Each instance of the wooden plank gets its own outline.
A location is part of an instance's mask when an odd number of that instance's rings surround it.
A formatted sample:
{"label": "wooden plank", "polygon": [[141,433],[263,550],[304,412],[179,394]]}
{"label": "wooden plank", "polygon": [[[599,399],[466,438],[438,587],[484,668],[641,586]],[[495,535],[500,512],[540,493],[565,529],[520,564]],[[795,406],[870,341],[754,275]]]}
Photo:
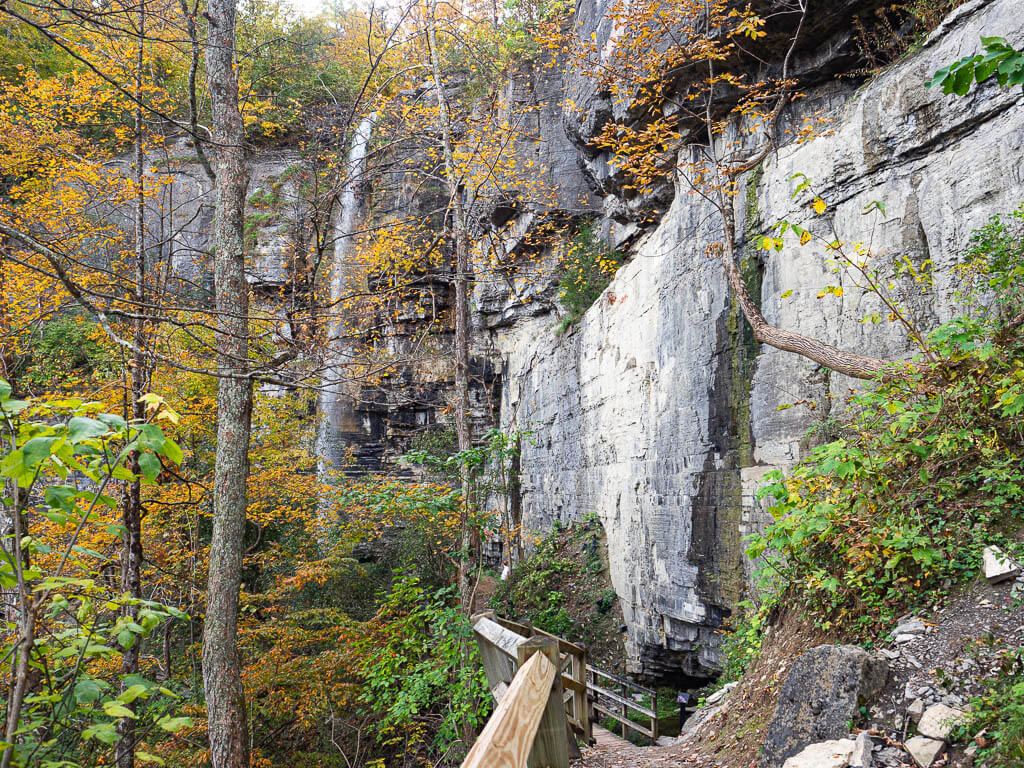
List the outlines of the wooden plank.
{"label": "wooden plank", "polygon": [[595,685],[591,685],[590,690],[600,697],[604,697],[614,702],[652,718],[657,717],[656,713],[653,709],[601,687]]}
{"label": "wooden plank", "polygon": [[566,675],[562,675],[561,678],[562,684],[564,688],[571,691],[585,694],[587,689],[586,685]]}
{"label": "wooden plank", "polygon": [[[486,634],[474,632],[480,655],[488,682],[489,688],[493,691],[500,685],[507,685],[511,683],[516,673],[516,661],[491,643]],[[476,614],[473,618],[474,626],[487,620],[493,621],[494,613]]]}
{"label": "wooden plank", "polygon": [[555,678],[555,665],[542,653],[534,653],[521,668],[462,764],[462,768],[519,768],[526,763],[540,723],[548,708],[552,683]]}
{"label": "wooden plank", "polygon": [[576,655],[585,653],[585,647],[571,642],[563,638],[555,636],[545,632],[539,632],[558,641],[559,652]]}
{"label": "wooden plank", "polygon": [[[640,748],[628,741],[599,726],[594,726],[595,744],[603,750],[606,755],[611,756],[617,756],[627,753],[637,752]],[[617,761],[616,764],[622,764]]]}
{"label": "wooden plank", "polygon": [[492,645],[513,659],[517,658],[517,648],[524,638],[505,628],[485,615],[478,615],[474,623],[474,631]]}
{"label": "wooden plank", "polygon": [[645,727],[626,718],[622,718],[621,714],[606,708],[595,701],[592,706],[597,711],[609,717],[622,724],[623,726],[636,731],[649,737],[652,737],[652,731]]}
{"label": "wooden plank", "polygon": [[[655,745],[657,744],[659,736],[659,719],[656,712],[651,718],[651,733],[650,737]],[[652,699],[652,705],[656,711],[657,703],[656,697]]]}
{"label": "wooden plank", "polygon": [[603,677],[621,685],[625,685],[633,688],[642,693],[653,696],[656,696],[656,691],[605,671],[594,667],[588,664],[586,668],[589,673]]}
{"label": "wooden plank", "polygon": [[535,632],[532,626],[511,620],[500,616],[496,616],[495,621],[507,629],[521,635],[525,638],[532,636]]}
{"label": "wooden plank", "polygon": [[589,697],[586,687],[587,682],[586,659],[586,651],[574,656],[573,680],[583,689],[576,691],[574,702],[574,714],[581,721],[583,726],[581,730],[585,744],[592,744],[594,740],[593,735],[592,712],[589,705]]}
{"label": "wooden plank", "polygon": [[559,650],[564,653],[571,652],[576,654],[585,653],[585,646],[573,643],[565,639],[534,627],[532,625],[514,621],[503,617],[496,617],[497,623],[510,630],[525,637],[529,637],[535,635],[541,635],[554,639],[558,642]]}
{"label": "wooden plank", "polygon": [[[585,646],[572,643],[549,633],[536,629],[530,624],[515,621],[496,615],[492,610],[473,616],[474,626],[479,619],[487,619],[502,628],[522,638],[540,635],[556,641],[560,654],[559,664],[560,680],[563,689],[572,693],[572,697],[566,699],[566,718],[581,734],[587,743],[593,742],[592,729],[587,696],[587,671]],[[488,625],[482,625],[478,641],[491,689],[501,682],[510,683],[514,673],[514,667],[509,667],[504,663],[511,660],[512,639]]]}
{"label": "wooden plank", "polygon": [[[560,675],[555,675],[543,715],[527,760],[527,768],[568,768],[570,747],[569,730],[562,695]],[[558,644],[554,638],[537,635],[518,645],[518,657],[521,669],[532,657],[544,655],[556,670],[559,662]]]}

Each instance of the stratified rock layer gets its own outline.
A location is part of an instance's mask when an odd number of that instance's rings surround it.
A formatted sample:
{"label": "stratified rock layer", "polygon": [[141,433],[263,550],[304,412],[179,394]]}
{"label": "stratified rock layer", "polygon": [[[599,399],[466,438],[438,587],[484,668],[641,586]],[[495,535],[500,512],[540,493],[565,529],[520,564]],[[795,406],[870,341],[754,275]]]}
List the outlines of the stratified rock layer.
{"label": "stratified rock layer", "polygon": [[[790,466],[801,456],[808,427],[840,412],[855,382],[833,375],[808,360],[754,344],[728,292],[720,266],[705,250],[722,236],[715,215],[695,196],[678,192],[657,227],[639,241],[603,296],[570,334],[555,336],[556,317],[529,311],[516,318],[504,307],[491,338],[504,363],[503,426],[534,431],[522,454],[524,521],[536,531],[596,513],[607,530],[612,579],[626,615],[631,671],[650,677],[710,674],[719,664],[717,628],[743,589],[750,565],[743,560],[741,536],[763,527],[768,518],[752,497],[766,471]],[[807,144],[787,146],[745,179],[745,191],[736,198],[736,240],[745,255],[745,273],[770,322],[861,352],[898,357],[907,354],[906,334],[893,324],[860,322],[881,307],[846,277],[830,272],[824,248],[813,244],[765,254],[754,249],[752,238],[785,217],[825,237],[833,226],[840,239],[868,244],[881,271],[901,258],[932,273],[931,284],[902,283],[900,288],[917,321],[926,329],[954,314],[955,266],[971,232],[994,214],[1014,210],[1024,199],[1024,96],[986,83],[966,97],[945,96],[923,84],[936,69],[979,48],[979,35],[999,34],[1024,45],[1024,22],[1017,0],[978,0],[961,7],[916,53],[852,94],[849,85],[820,86],[810,107],[827,109],[832,133]],[[805,197],[791,198],[796,173],[805,173],[829,207],[824,217],[812,217]],[[843,297],[815,298],[826,285],[843,285]],[[885,214],[863,214],[873,200],[885,204]]]}

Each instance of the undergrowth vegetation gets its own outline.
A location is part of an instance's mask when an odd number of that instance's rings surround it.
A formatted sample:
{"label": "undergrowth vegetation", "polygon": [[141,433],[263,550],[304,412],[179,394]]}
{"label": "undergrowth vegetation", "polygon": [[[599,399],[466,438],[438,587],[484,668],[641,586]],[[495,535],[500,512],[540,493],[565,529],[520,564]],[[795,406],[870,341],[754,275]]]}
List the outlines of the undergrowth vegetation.
{"label": "undergrowth vegetation", "polygon": [[557,331],[560,335],[577,323],[600,296],[624,261],[624,255],[609,248],[599,237],[595,231],[593,221],[581,224],[575,237],[570,240],[560,261],[559,292],[559,301],[568,314],[560,321]]}
{"label": "undergrowth vegetation", "polygon": [[960,269],[962,315],[934,330],[926,340],[938,362],[886,379],[852,398],[849,418],[839,424],[837,438],[817,448],[788,474],[775,473],[759,494],[776,520],[762,536],[753,536],[749,554],[764,559],[759,575],[769,597],[758,613],[780,602],[801,606],[822,628],[867,635],[917,605],[934,603],[956,583],[977,575],[984,545],[995,544],[1016,555],[1024,551],[1018,537],[1024,518],[1024,343],[1020,330],[1024,320],[1024,210],[1023,206],[1009,216],[995,218],[973,235]]}
{"label": "undergrowth vegetation", "polygon": [[520,621],[525,621],[542,630],[587,645],[589,661],[604,668],[618,668],[622,662],[622,648],[618,628],[621,621],[617,597],[609,579],[601,525],[595,516],[588,516],[585,520],[569,527],[556,526],[553,532],[538,542],[531,555],[516,565],[508,579],[500,584],[492,599],[492,606],[500,613]]}
{"label": "undergrowth vegetation", "polygon": [[866,66],[850,74],[859,75],[874,75],[899,58],[918,47],[952,10],[963,4],[965,0],[909,0],[876,7],[871,14],[853,16],[853,35]]}
{"label": "undergrowth vegetation", "polygon": [[970,701],[970,719],[958,728],[958,737],[968,737],[980,734],[978,757],[979,764],[997,768],[1010,768],[1024,764],[1024,649],[1018,648],[1003,654],[998,674],[988,680],[986,690],[979,696]]}
{"label": "undergrowth vegetation", "polygon": [[363,626],[361,636],[354,644],[359,658],[357,668],[364,681],[358,699],[365,712],[373,716],[372,732],[382,747],[394,749],[403,754],[424,753],[421,744],[432,747],[425,755],[444,756],[461,741],[463,729],[478,730],[490,712],[492,700],[478,655],[469,618],[460,608],[457,591],[452,587],[437,589],[425,588],[413,574],[404,574],[396,582],[373,621]]}

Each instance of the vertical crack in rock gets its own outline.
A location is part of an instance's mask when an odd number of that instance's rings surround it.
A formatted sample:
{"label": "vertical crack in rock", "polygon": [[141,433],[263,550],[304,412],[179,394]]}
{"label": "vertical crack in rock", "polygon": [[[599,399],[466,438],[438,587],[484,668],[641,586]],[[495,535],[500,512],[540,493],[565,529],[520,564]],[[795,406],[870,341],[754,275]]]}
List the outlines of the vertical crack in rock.
{"label": "vertical crack in rock", "polygon": [[[751,383],[759,346],[735,298],[729,295],[727,310],[716,321],[713,383],[708,393],[708,433],[710,448],[706,455],[691,508],[692,532],[688,558],[698,568],[697,591],[707,607],[707,625],[717,627],[743,595],[745,582],[741,529],[743,504],[741,469],[754,464],[754,440],[751,428]],[[741,269],[751,296],[760,305],[763,271],[756,250],[750,247],[757,224],[757,190],[760,173],[757,169],[747,181],[747,231],[743,242]]]}

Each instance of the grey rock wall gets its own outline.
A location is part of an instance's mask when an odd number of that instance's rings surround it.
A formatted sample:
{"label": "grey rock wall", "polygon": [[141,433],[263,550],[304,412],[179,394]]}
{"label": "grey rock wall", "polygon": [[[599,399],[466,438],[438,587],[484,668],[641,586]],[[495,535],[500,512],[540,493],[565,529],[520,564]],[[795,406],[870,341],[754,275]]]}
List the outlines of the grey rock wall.
{"label": "grey rock wall", "polygon": [[[214,201],[213,184],[200,165],[192,142],[184,138],[172,138],[163,147],[153,150],[147,159],[147,172],[163,179],[156,197],[148,204],[146,219],[147,248],[151,258],[170,264],[180,291],[212,291],[212,259],[210,255]],[[248,280],[259,289],[283,285],[291,268],[296,243],[304,242],[303,217],[308,215],[298,189],[301,158],[296,150],[264,150],[249,159],[248,216],[247,228],[251,256],[247,269]],[[108,212],[108,216],[131,231],[131,213],[128,209]],[[126,158],[118,163],[127,175],[131,173],[131,160]],[[256,199],[264,203],[254,206]]]}
{"label": "grey rock wall", "polygon": [[[565,218],[599,212],[611,240],[630,248],[630,260],[575,330],[557,337],[556,252],[534,254],[526,277],[482,281],[475,287],[476,324],[474,414],[482,430],[499,395],[502,426],[532,431],[521,456],[524,523],[535,532],[597,514],[607,531],[612,581],[622,603],[631,671],[651,679],[713,675],[720,662],[718,627],[748,585],[752,565],[744,559],[742,536],[763,527],[769,518],[753,497],[765,473],[790,466],[807,450],[807,428],[842,411],[853,383],[800,358],[755,344],[726,288],[720,265],[706,255],[706,245],[722,239],[713,211],[669,184],[650,201],[667,212],[645,233],[637,220],[645,202],[619,200],[606,158],[585,145],[613,109],[594,82],[578,72],[539,68],[518,74],[506,87],[510,101],[538,106],[530,130],[538,141],[516,148],[517,156],[534,160],[560,188],[556,207]],[[872,0],[833,0],[818,8],[814,44],[799,53],[799,69],[814,76],[806,98],[788,124],[819,108],[831,115],[831,134],[808,144],[787,146],[746,179],[736,202],[736,242],[744,254],[750,283],[769,321],[856,350],[894,357],[908,353],[905,334],[891,325],[859,322],[878,307],[845,276],[832,274],[822,249],[812,245],[765,254],[750,240],[783,217],[870,246],[882,270],[897,257],[934,265],[934,285],[923,292],[899,284],[916,319],[926,328],[954,314],[954,266],[970,232],[996,213],[1010,211],[1024,200],[1024,96],[989,84],[960,99],[923,87],[933,70],[978,49],[979,35],[1002,35],[1024,46],[1020,0],[972,0],[959,8],[922,48],[861,88],[834,75],[851,62],[850,14],[874,9]],[[420,432],[440,422],[452,379],[448,366],[409,367],[383,386],[362,393],[363,448],[369,468],[385,467]],[[205,258],[212,202],[208,182],[186,148],[169,150],[174,214],[152,226],[180,275],[209,290]],[[251,276],[257,287],[280,285],[302,215],[287,175],[296,157],[266,152],[254,159],[251,194],[277,193],[281,204],[253,233]],[[408,206],[406,178],[399,172],[368,190],[377,216]],[[499,236],[510,261],[523,255],[537,211],[525,210]],[[613,32],[601,19],[606,0],[579,3],[576,20],[605,47]],[[791,198],[794,173],[806,173],[829,206],[826,217],[810,219],[806,198]],[[397,350],[417,337],[418,315],[390,326],[387,343]],[[815,297],[825,285],[843,285],[843,299]],[[886,203],[884,217],[861,215],[874,199]],[[582,109],[565,115],[558,105],[568,96]],[[436,293],[446,305],[447,283],[441,278]]]}
{"label": "grey rock wall", "polygon": [[[628,626],[627,646],[631,671],[650,677],[710,674],[719,664],[717,627],[744,589],[750,566],[743,561],[741,536],[763,525],[767,517],[752,498],[759,479],[773,468],[789,466],[801,456],[808,427],[840,409],[854,384],[803,359],[752,344],[728,293],[719,264],[705,255],[705,246],[721,238],[714,216],[692,196],[677,194],[657,228],[641,238],[607,290],[570,335],[554,336],[555,316],[532,313],[496,325],[491,340],[504,362],[503,424],[534,432],[522,455],[524,522],[536,531],[596,513],[607,531],[612,577]],[[934,69],[979,49],[978,35],[998,34],[1024,45],[1024,24],[1018,0],[976,0],[964,6],[914,54],[854,93],[841,83],[819,91],[815,105],[831,106],[832,135],[784,148],[746,181],[749,189],[736,199],[737,241],[747,251],[751,279],[769,321],[856,350],[895,356],[907,354],[905,335],[892,325],[859,322],[877,307],[846,277],[829,273],[822,248],[793,246],[761,258],[747,238],[784,217],[814,229],[831,225],[843,240],[869,243],[881,269],[897,257],[934,264],[934,287],[916,293],[900,283],[908,303],[926,328],[953,314],[954,266],[970,232],[994,213],[1011,211],[1024,199],[1024,96],[985,85],[966,98],[948,97],[923,85]],[[791,199],[793,173],[806,173],[829,206],[826,216],[810,221],[805,198]],[[824,285],[844,285],[843,300],[815,298]],[[862,210],[874,199],[887,204],[884,217],[863,216]],[[815,403],[782,410],[778,406],[798,402]]]}

